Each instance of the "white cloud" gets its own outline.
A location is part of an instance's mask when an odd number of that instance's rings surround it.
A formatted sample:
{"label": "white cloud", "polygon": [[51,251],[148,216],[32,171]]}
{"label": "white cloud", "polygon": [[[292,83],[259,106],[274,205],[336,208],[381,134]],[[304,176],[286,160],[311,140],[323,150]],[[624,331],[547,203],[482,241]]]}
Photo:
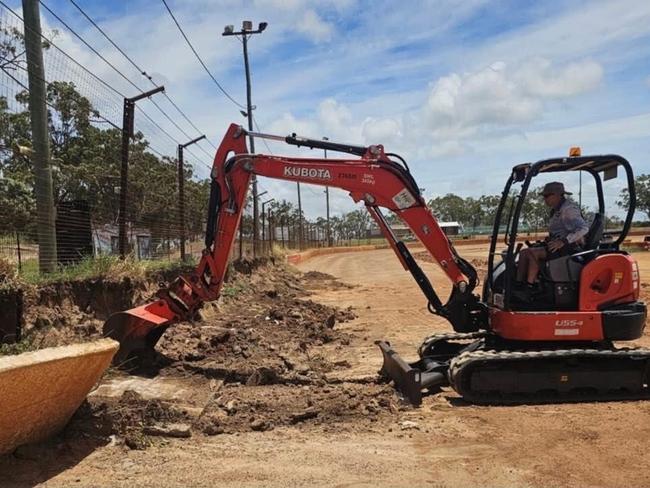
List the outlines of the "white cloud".
{"label": "white cloud", "polygon": [[309,37],[316,42],[330,41],[333,33],[333,26],[325,21],[313,10],[307,10],[298,21],[295,27],[297,31],[307,35]]}
{"label": "white cloud", "polygon": [[532,95],[547,98],[561,98],[575,95],[592,90],[600,83],[603,75],[603,68],[597,63],[591,60],[585,60],[567,64],[561,67],[555,66],[548,60],[539,58],[524,63],[515,75],[518,82]]}
{"label": "white cloud", "polygon": [[320,103],[317,112],[318,119],[323,126],[326,132],[331,133],[341,133],[342,130],[347,132],[348,128],[352,122],[352,114],[348,107],[339,103],[334,98],[328,98]]}
{"label": "white cloud", "polygon": [[402,131],[401,122],[395,118],[389,117],[378,118],[368,117],[363,122],[361,128],[361,132],[364,142],[368,144],[375,144],[379,143],[387,145],[394,141],[398,140],[402,138]]}
{"label": "white cloud", "polygon": [[593,90],[601,80],[603,71],[602,67],[593,61],[587,60],[557,66],[545,59],[534,59],[514,68],[503,62],[496,62],[488,67],[472,73],[459,74],[455,73],[442,77],[431,87],[424,113],[427,126],[437,137],[461,136],[466,137],[474,134],[477,130],[492,126],[500,127],[527,124],[543,114],[545,100],[571,97]]}

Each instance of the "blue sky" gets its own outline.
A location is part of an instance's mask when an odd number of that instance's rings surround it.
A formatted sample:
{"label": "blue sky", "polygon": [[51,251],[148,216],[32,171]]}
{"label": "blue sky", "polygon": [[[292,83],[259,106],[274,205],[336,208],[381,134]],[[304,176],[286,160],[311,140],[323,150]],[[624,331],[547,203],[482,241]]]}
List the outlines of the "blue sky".
{"label": "blue sky", "polygon": [[[567,154],[569,146],[581,145],[584,154],[618,153],[630,159],[637,174],[650,172],[650,4],[647,0],[541,2],[464,0],[411,1],[303,0],[170,0],[170,6],[215,77],[234,98],[244,103],[245,91],[241,45],[235,38],[222,38],[223,25],[268,21],[268,30],[250,40],[255,116],[261,130],[284,135],[293,131],[306,136],[363,144],[380,143],[405,157],[427,197],[453,192],[464,196],[499,193],[513,164]],[[192,55],[160,1],[111,2],[78,0],[79,4],[166,90],[216,146],[229,122],[245,123],[238,108],[219,92]],[[66,0],[43,0],[140,86],[147,86],[144,80]],[[121,90],[130,93],[134,90],[44,11],[46,26],[61,30],[56,43]],[[325,214],[322,188],[305,186],[303,200],[308,218]],[[262,178],[259,185],[273,197],[295,201],[295,185]],[[205,177],[213,148],[203,143],[192,159],[198,174]],[[331,192],[334,214],[355,208],[344,191]],[[143,106],[159,124],[181,141],[187,138],[144,101]],[[153,129],[150,138],[163,152],[173,153],[174,143]],[[192,137],[197,134],[163,99],[160,103]],[[296,154],[296,149],[269,141],[268,146],[274,154]],[[613,184],[609,192],[612,200],[620,188]],[[266,145],[258,143],[257,152],[268,152]]]}

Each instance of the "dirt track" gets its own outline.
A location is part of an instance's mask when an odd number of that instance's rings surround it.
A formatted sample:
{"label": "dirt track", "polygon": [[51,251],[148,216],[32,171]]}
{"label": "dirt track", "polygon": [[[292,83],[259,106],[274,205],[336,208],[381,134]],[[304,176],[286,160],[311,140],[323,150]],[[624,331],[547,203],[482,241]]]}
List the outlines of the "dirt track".
{"label": "dirt track", "polygon": [[[438,395],[426,397],[421,409],[403,407],[388,413],[333,422],[280,425],[271,430],[165,440],[142,451],[115,445],[100,446],[79,442],[63,447],[67,452],[40,452],[0,464],[1,486],[23,486],[45,481],[47,486],[372,486],[576,486],[650,486],[650,461],[646,453],[650,436],[650,402],[503,407],[481,407],[465,404],[450,390]],[[434,331],[449,331],[448,325],[426,312],[425,301],[415,283],[388,250],[320,256],[301,265],[301,270],[326,272],[354,287],[330,286],[315,290],[310,298],[316,302],[345,308],[351,305],[359,318],[338,325],[336,329],[350,340],[343,348],[337,340],[317,346],[316,352],[334,364],[347,360],[346,367],[330,371],[328,379],[350,382],[350,390],[367,388],[354,380],[374,375],[382,360],[373,340],[386,338],[407,357],[413,357],[422,337]],[[442,297],[448,293],[447,282],[434,264],[422,263]],[[302,402],[310,393],[309,388],[294,387],[278,396],[285,402]],[[650,277],[650,256],[638,253],[642,276]],[[463,257],[482,257],[484,249],[462,249]],[[650,346],[647,334],[639,344]],[[259,386],[260,396],[269,387]]]}

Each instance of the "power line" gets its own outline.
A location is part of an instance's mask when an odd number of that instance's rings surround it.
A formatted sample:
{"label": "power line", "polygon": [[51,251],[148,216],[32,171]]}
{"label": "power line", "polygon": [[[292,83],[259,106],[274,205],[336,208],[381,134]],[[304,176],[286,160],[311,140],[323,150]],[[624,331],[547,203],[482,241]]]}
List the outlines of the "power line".
{"label": "power line", "polygon": [[[3,73],[19,85],[22,89],[29,91],[29,87],[20,80],[7,71],[3,69]],[[102,122],[110,124],[115,129],[121,130],[121,128],[98,112],[97,111],[97,116],[102,120],[96,122]],[[28,68],[19,64],[14,65],[23,71],[28,72]],[[57,110],[57,108],[51,103],[46,100],[45,102],[51,109]],[[40,81],[43,81],[48,87],[52,84],[44,79]]]}
{"label": "power line", "polygon": [[[78,62],[64,51],[48,38],[41,33],[40,36],[52,46],[56,49],[75,64],[94,78],[109,89],[121,97],[126,99],[125,95],[98,76],[96,75]],[[10,12],[16,17],[24,24],[23,18],[7,5],[4,1],[0,0],[0,5],[1,5]],[[30,31],[33,30],[27,26]]]}
{"label": "power line", "polygon": [[222,93],[237,106],[242,109],[246,110],[246,107],[236,101],[233,97],[229,95],[226,91],[216,79],[209,70],[195,49],[180,25],[170,8],[166,1],[167,0],[162,0],[162,1],[177,27],[190,48],[206,72]]}
{"label": "power line", "polygon": [[[45,4],[42,0],[39,0],[39,3],[85,45],[95,54],[126,81],[141,93],[145,92],[136,84],[110,62],[71,27]],[[154,106],[184,135],[189,139],[192,138],[153,100],[149,99]],[[151,122],[178,144],[181,144],[165,131],[143,111],[143,112]]]}
{"label": "power line", "polygon": [[[40,33],[41,38],[46,41],[77,66],[85,72],[122,98],[128,98],[118,90],[81,64],[60,48],[46,36]],[[88,47],[103,60],[131,84],[141,92],[143,91],[109,62],[91,46],[78,34],[73,30],[59,17],[40,0],[38,1],[56,18]],[[138,110],[155,126],[163,133],[179,146],[180,142],[173,137],[146,113],[141,107],[137,106]],[[2,0],[0,0],[0,4],[17,18],[24,24],[24,19],[12,9]],[[200,162],[209,169],[212,168],[190,151],[188,151],[196,160]],[[102,116],[105,120],[113,126],[121,130],[118,126]],[[165,112],[158,107],[163,113]],[[43,80],[48,84],[47,80]]]}
{"label": "power line", "polygon": [[[132,58],[121,49],[105,31],[73,0],[69,0],[91,24],[107,39],[109,43],[119,51],[134,67],[138,71],[156,87],[158,86],[147,72],[138,66]],[[170,103],[197,132],[201,135],[203,134],[192,121],[165,92],[164,95]],[[215,150],[216,148],[213,143],[206,138],[206,140]]]}

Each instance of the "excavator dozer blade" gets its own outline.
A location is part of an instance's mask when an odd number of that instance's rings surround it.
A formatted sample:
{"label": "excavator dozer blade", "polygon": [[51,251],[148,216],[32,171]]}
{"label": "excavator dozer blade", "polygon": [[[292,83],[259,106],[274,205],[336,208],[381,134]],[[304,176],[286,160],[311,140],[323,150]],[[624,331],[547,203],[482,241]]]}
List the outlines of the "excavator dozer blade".
{"label": "excavator dozer blade", "polygon": [[102,334],[119,342],[120,347],[113,359],[113,365],[124,366],[133,355],[153,354],[154,347],[174,318],[174,314],[163,300],[155,302],[111,315],[104,325]]}
{"label": "excavator dozer blade", "polygon": [[397,389],[415,406],[419,406],[422,401],[422,391],[421,372],[417,369],[411,367],[408,363],[404,361],[388,342],[384,341],[376,341],[376,345],[380,348],[383,356],[383,364],[380,373],[388,377],[393,380]]}
{"label": "excavator dozer blade", "polygon": [[382,352],[383,358],[383,365],[379,373],[393,380],[397,389],[415,406],[419,406],[422,402],[423,390],[428,390],[448,385],[447,371],[448,367],[446,363],[425,358],[410,364],[403,360],[387,341],[375,341]]}

